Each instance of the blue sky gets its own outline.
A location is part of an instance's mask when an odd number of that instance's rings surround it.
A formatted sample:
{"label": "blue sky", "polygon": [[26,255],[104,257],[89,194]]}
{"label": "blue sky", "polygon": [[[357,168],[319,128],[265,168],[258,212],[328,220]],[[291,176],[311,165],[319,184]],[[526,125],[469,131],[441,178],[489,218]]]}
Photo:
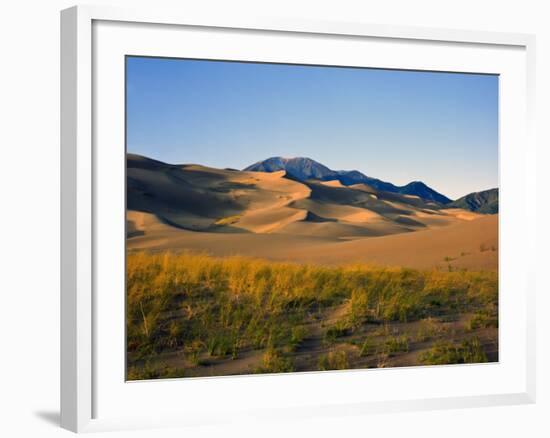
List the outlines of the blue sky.
{"label": "blue sky", "polygon": [[307,156],[337,170],[357,169],[368,175],[400,185],[418,179],[453,199],[471,192],[496,187],[498,183],[498,76],[483,75],[348,68],[130,57],[127,61],[127,151],[172,163],[195,163],[216,167],[243,168],[257,161],[274,156]]}

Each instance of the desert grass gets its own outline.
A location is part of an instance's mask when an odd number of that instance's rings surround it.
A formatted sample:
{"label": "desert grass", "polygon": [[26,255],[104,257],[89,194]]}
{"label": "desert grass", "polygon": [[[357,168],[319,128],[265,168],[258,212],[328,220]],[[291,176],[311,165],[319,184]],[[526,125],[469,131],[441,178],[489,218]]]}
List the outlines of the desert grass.
{"label": "desert grass", "polygon": [[324,354],[319,357],[318,366],[319,370],[323,371],[334,370],[342,370],[349,369],[348,354],[343,350],[337,350],[335,351],[331,351],[324,355]]}
{"label": "desert grass", "polygon": [[239,215],[232,215],[234,216],[222,217],[215,221],[215,225],[222,226],[226,226],[231,225],[237,222],[242,217]]}
{"label": "desert grass", "polygon": [[[294,357],[312,337],[312,324],[320,319],[323,326],[320,345],[330,350],[318,355],[309,370],[341,369],[355,366],[346,352],[335,347],[342,339],[360,335],[365,328],[373,325],[383,340],[376,346],[372,336],[358,341],[357,358],[373,356],[375,350],[385,356],[377,362],[385,367],[387,356],[409,352],[411,342],[430,340],[445,331],[437,321],[443,318],[452,319],[462,314],[473,314],[468,328],[494,327],[495,310],[498,305],[498,281],[496,272],[420,270],[354,265],[339,267],[275,262],[239,257],[218,258],[188,253],[161,253],[131,252],[127,259],[127,318],[128,379],[136,379],[186,376],[188,369],[200,367],[211,360],[237,360],[246,352],[258,351],[262,358],[253,372],[286,372],[295,370]],[[419,358],[418,363],[457,363],[487,360],[479,346],[471,341],[468,345],[439,344]],[[420,323],[416,337],[394,336],[388,330],[388,323]],[[345,306],[345,310],[337,321],[325,326],[322,319],[334,306]],[[177,368],[162,364],[158,357],[172,351],[181,359]]]}
{"label": "desert grass", "polygon": [[476,337],[464,340],[461,344],[457,345],[449,342],[438,342],[429,350],[420,355],[420,359],[421,363],[428,365],[457,364],[472,363],[480,363],[487,362],[487,357],[481,346],[479,339]]}

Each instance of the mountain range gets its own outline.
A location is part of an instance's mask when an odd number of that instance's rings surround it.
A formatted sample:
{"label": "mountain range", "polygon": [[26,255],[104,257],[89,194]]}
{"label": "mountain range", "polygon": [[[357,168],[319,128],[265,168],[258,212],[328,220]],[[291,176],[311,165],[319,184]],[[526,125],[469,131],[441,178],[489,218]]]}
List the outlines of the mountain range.
{"label": "mountain range", "polygon": [[498,213],[499,207],[499,198],[498,189],[495,188],[483,191],[471,193],[452,202],[446,205],[446,207],[455,208],[461,208],[480,213],[489,214],[494,214]]}
{"label": "mountain range", "polygon": [[452,200],[431,188],[421,181],[415,181],[403,186],[397,186],[393,184],[376,178],[370,177],[357,170],[345,171],[347,170],[333,170],[322,164],[310,158],[302,157],[290,158],[276,157],[272,157],[267,159],[253,164],[242,170],[250,171],[273,172],[283,170],[290,176],[300,181],[306,181],[312,179],[323,181],[337,180],[347,187],[356,184],[365,184],[377,190],[386,192],[417,196],[428,201],[433,201],[443,205],[451,203]]}

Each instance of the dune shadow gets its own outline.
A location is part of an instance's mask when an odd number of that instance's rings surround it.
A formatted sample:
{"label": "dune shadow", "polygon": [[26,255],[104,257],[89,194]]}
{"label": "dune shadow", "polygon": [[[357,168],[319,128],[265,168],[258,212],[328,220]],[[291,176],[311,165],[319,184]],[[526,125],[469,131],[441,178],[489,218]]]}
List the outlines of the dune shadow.
{"label": "dune shadow", "polygon": [[398,216],[398,217],[394,219],[394,221],[400,224],[406,225],[408,226],[412,226],[424,228],[428,227],[425,224],[415,220],[409,217],[403,216]]}
{"label": "dune shadow", "polygon": [[253,189],[257,188],[254,184],[244,183],[238,182],[226,181],[211,189],[212,191],[220,193],[229,193],[234,190]]}
{"label": "dune shadow", "polygon": [[142,230],[136,230],[132,231],[128,231],[126,237],[126,238],[130,239],[128,238],[143,236],[145,235],[145,232]]}
{"label": "dune shadow", "polygon": [[318,215],[308,210],[306,216],[302,221],[305,222],[323,223],[324,222],[337,222],[337,220],[333,218],[329,218]]}
{"label": "dune shadow", "polygon": [[213,233],[226,234],[251,234],[252,232],[246,229],[230,225],[226,226],[213,225],[202,231]]}

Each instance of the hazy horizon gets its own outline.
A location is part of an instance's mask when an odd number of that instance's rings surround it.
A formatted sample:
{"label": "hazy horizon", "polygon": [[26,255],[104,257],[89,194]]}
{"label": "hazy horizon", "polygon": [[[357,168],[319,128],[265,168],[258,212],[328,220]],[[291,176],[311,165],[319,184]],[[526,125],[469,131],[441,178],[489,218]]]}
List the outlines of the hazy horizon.
{"label": "hazy horizon", "polygon": [[463,74],[353,68],[129,57],[127,63],[127,151],[170,163],[195,163],[213,167],[241,169],[271,157],[308,157],[334,170],[357,170],[369,176],[400,185],[419,180],[454,200],[469,193],[498,187],[498,77],[491,75]]}

